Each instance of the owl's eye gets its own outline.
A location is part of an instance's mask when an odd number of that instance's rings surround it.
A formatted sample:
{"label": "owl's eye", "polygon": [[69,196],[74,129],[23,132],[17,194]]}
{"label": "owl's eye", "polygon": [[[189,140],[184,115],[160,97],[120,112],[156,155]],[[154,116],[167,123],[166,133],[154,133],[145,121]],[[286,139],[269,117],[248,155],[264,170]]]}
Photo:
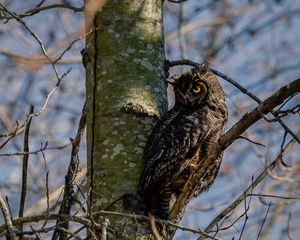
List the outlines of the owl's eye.
{"label": "owl's eye", "polygon": [[201,87],[200,86],[196,86],[191,90],[195,93],[199,93],[201,91]]}

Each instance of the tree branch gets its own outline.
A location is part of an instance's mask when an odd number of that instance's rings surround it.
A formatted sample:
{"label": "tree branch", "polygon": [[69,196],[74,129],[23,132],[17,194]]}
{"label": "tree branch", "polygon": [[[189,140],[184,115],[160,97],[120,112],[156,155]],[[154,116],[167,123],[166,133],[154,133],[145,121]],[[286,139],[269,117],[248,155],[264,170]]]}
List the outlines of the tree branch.
{"label": "tree branch", "polygon": [[259,120],[266,114],[274,108],[279,105],[287,98],[291,95],[295,93],[300,91],[300,79],[298,79],[281,88],[264,101],[259,104],[260,105],[250,112],[245,114],[232,128],[221,137],[218,143],[216,143],[213,149],[214,150],[209,153],[209,157],[203,160],[198,164],[196,173],[190,176],[186,182],[182,191],[179,195],[174,204],[170,213],[170,219],[174,219],[175,222],[181,219],[183,213],[182,211],[187,204],[191,199],[196,191],[197,183],[202,182],[204,176],[207,170],[223,151],[236,139],[252,125]]}
{"label": "tree branch", "polygon": [[[57,8],[61,8],[73,10],[75,13],[84,11],[83,10],[83,7],[75,7],[71,5],[67,4],[54,4],[50,5],[41,7],[37,7],[29,10],[24,13],[19,13],[21,14],[15,13],[14,14],[20,18],[28,17],[36,14],[43,11],[48,10],[54,9]],[[5,19],[9,20],[10,19],[14,19],[14,17],[10,16],[0,16],[0,19]]]}
{"label": "tree branch", "polygon": [[[29,149],[29,133],[32,117],[31,113],[32,114],[34,110],[34,106],[32,105],[31,104],[29,111],[29,115],[25,125],[24,140],[24,146],[23,151],[28,153],[23,155],[22,175],[22,185],[20,201],[19,208],[19,217],[23,217],[24,208],[26,196],[27,188],[27,173],[29,154],[28,155]],[[23,227],[21,224],[20,227],[21,232]],[[19,238],[22,239],[22,236]]]}
{"label": "tree branch", "polygon": [[[219,214],[208,226],[205,231],[207,232],[211,230],[215,225],[229,213],[233,210],[243,201],[245,197],[249,196],[253,190],[268,174],[268,172],[272,170],[281,159],[284,155],[285,156],[292,146],[295,144],[296,140],[292,139],[286,146],[281,153],[277,156],[273,162],[268,165],[264,170],[252,183],[237,199]],[[298,136],[300,137],[300,130],[297,135]]]}
{"label": "tree branch", "polygon": [[10,217],[8,208],[7,207],[4,200],[3,199],[0,191],[0,207],[2,211],[5,223],[6,224],[2,225],[4,229],[7,229],[8,235],[11,240],[15,240],[17,239],[15,230]]}
{"label": "tree branch", "polygon": [[[85,128],[86,124],[86,105],[84,105],[82,112],[81,118],[79,124],[75,139],[71,140],[72,144],[71,159],[69,164],[68,171],[65,177],[65,181],[64,192],[62,203],[60,207],[59,214],[65,214],[70,215],[71,208],[74,202],[73,197],[74,192],[73,191],[73,184],[77,174],[78,170],[79,160],[79,156],[78,156],[80,144],[81,137]],[[63,231],[59,231],[58,226],[54,231],[52,239],[66,239],[67,237],[67,233]],[[63,228],[67,230],[69,227],[69,223],[67,222],[63,223],[59,221],[58,221],[56,225]]]}
{"label": "tree branch", "polygon": [[[258,103],[260,104],[261,100],[253,94],[238,83],[234,80],[226,75],[216,70],[192,61],[187,59],[183,59],[183,60],[167,61],[167,65],[170,67],[181,65],[188,65],[192,66],[196,68],[204,68],[211,71],[211,72],[227,81],[233,85],[241,91],[253,99]],[[278,117],[277,118],[276,111],[275,113],[272,109],[268,112],[271,112],[274,117],[276,118],[279,123],[284,129],[286,132],[290,133],[293,138],[295,138],[298,143],[300,144],[300,140],[292,130],[288,128],[284,122]]]}

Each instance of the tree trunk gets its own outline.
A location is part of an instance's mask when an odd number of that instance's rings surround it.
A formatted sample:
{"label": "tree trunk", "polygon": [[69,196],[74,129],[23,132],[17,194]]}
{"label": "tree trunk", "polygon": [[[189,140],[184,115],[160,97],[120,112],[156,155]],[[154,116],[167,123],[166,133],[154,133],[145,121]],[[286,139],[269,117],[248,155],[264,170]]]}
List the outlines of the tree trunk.
{"label": "tree trunk", "polygon": [[[131,0],[127,1],[109,0],[95,19],[95,26],[99,29],[87,38],[85,57],[87,94],[87,143],[88,177],[91,188],[90,203],[92,211],[102,210],[119,197],[128,192],[136,191],[140,176],[144,167],[143,158],[143,149],[148,137],[155,122],[167,109],[166,92],[166,79],[162,15],[163,1],[159,0]],[[120,220],[110,219],[111,225],[110,227],[117,231],[123,227]],[[121,202],[117,202],[112,209],[118,211],[123,211]]]}

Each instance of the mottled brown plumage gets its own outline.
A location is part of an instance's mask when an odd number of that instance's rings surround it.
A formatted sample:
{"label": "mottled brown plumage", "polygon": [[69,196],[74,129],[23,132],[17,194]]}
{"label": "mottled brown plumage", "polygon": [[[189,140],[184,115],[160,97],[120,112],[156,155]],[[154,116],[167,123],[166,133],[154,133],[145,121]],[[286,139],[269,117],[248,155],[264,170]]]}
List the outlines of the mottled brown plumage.
{"label": "mottled brown plumage", "polygon": [[[139,192],[146,211],[162,219],[168,219],[170,211],[170,201],[172,196],[178,196],[182,190],[185,183],[190,176],[195,173],[197,165],[208,156],[214,144],[225,131],[227,120],[227,109],[222,88],[215,76],[209,71],[192,70],[180,76],[175,76],[171,78],[172,84],[174,88],[175,98],[175,105],[157,124],[153,130],[144,151],[145,161],[145,168],[141,180]],[[196,196],[212,184],[217,174],[221,161],[221,157],[216,159],[213,165],[208,167],[202,182],[196,182],[192,187],[194,196]]]}

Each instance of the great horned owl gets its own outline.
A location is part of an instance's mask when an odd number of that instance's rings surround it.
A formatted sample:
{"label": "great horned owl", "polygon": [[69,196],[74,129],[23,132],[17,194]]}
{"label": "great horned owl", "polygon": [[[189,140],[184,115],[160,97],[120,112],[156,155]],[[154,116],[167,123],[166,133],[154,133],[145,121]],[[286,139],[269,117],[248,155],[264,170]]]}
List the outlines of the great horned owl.
{"label": "great horned owl", "polygon": [[[195,168],[199,162],[208,157],[214,145],[225,131],[227,120],[227,109],[222,88],[215,76],[211,72],[204,70],[193,70],[180,76],[172,76],[170,84],[174,86],[175,100],[175,105],[157,124],[153,130],[147,143],[144,151],[145,163],[145,168],[141,180],[139,192],[146,211],[162,219],[168,219],[170,208],[170,201],[172,196],[177,197],[180,193],[185,183],[191,174],[195,173]],[[194,192],[191,194],[197,195],[210,186],[213,182],[218,172],[221,162],[221,155],[207,170],[202,182],[196,182],[197,186],[193,186]]]}

